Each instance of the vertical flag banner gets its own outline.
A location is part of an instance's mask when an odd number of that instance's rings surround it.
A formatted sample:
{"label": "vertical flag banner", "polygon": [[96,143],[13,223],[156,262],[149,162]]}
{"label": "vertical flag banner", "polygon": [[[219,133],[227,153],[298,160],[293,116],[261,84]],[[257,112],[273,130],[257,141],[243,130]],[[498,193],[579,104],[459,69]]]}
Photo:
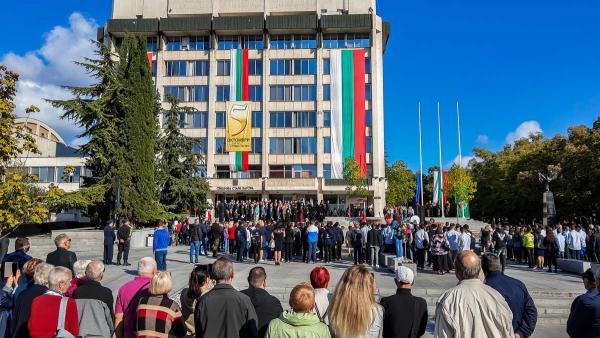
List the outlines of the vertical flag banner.
{"label": "vertical flag banner", "polygon": [[155,75],[153,73],[153,52],[147,52],[147,56],[149,64],[150,70],[151,75]]}
{"label": "vertical flag banner", "polygon": [[416,190],[415,201],[415,205],[416,205],[420,204],[421,186],[421,177],[419,173],[419,171],[416,176]]}
{"label": "vertical flag banner", "polygon": [[439,172],[437,171],[433,171],[432,176],[433,174],[433,196],[432,203],[433,205],[437,205],[439,201],[440,193],[441,188],[440,190]]}
{"label": "vertical flag banner", "polygon": [[331,163],[332,178],[338,179],[343,178],[343,167],[346,159],[354,159],[365,176],[366,174],[366,122],[365,99],[365,53],[363,49],[356,50],[332,50],[330,58],[331,62]]}
{"label": "vertical flag banner", "polygon": [[444,171],[443,174],[443,178],[442,191],[443,201],[442,201],[444,205],[447,203],[447,181],[448,171]]}
{"label": "vertical flag banner", "polygon": [[[248,104],[248,110],[249,108],[249,85],[248,49],[236,49],[231,50],[230,69],[230,101],[238,101],[233,104]],[[226,143],[229,152],[230,162],[230,172],[249,171],[248,158],[248,153],[251,149],[251,147],[244,151],[229,151],[229,138]],[[234,111],[238,113],[232,117],[228,104],[227,130],[230,131],[229,126],[230,119],[237,121],[241,126],[244,123],[239,121],[242,117],[239,109]],[[250,117],[246,119],[246,127],[250,132],[250,143],[251,141],[251,112]]]}

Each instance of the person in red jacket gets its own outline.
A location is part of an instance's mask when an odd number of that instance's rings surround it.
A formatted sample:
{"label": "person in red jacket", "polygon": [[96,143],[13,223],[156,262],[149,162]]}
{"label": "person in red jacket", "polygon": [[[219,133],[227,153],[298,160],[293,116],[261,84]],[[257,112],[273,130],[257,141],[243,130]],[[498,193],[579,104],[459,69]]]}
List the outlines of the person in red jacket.
{"label": "person in red jacket", "polygon": [[[52,338],[56,334],[58,323],[60,304],[64,294],[69,287],[73,275],[69,269],[62,267],[55,267],[49,272],[48,279],[48,291],[44,294],[35,298],[31,305],[31,310],[28,323],[28,327],[31,338]],[[79,324],[77,307],[76,302],[72,299],[68,297],[64,325],[64,329],[68,331],[74,336],[78,336],[79,332]]]}

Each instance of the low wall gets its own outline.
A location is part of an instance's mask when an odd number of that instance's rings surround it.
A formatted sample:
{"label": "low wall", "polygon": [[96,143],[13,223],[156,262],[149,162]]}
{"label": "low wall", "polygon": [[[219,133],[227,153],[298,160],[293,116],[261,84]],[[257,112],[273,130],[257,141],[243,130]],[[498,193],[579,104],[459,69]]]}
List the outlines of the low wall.
{"label": "low wall", "polygon": [[[103,230],[74,230],[70,231],[58,230],[53,230],[51,235],[51,239],[53,239],[60,234],[64,233],[71,238],[73,243],[81,242],[85,242],[89,244],[96,242],[99,247],[103,247],[104,235]],[[146,247],[146,238],[154,232],[154,229],[147,228],[149,229],[138,229],[134,230],[132,236],[130,244],[131,248],[141,248]]]}

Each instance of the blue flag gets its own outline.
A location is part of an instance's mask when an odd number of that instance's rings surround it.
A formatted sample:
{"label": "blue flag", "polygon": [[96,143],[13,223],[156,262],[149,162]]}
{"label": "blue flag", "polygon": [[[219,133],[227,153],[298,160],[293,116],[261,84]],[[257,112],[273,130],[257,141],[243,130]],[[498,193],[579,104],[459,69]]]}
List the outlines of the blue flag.
{"label": "blue flag", "polygon": [[421,187],[421,177],[420,172],[417,172],[416,179],[416,188],[415,205],[416,205],[420,203]]}

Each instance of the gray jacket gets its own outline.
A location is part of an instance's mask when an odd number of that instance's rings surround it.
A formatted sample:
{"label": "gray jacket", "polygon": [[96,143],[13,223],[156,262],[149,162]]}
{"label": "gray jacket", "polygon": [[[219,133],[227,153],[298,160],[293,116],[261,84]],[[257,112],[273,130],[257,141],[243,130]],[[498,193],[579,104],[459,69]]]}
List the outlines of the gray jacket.
{"label": "gray jacket", "polygon": [[84,338],[99,338],[112,337],[114,332],[114,323],[107,305],[102,301],[94,299],[76,299],[79,321],[79,337]]}

